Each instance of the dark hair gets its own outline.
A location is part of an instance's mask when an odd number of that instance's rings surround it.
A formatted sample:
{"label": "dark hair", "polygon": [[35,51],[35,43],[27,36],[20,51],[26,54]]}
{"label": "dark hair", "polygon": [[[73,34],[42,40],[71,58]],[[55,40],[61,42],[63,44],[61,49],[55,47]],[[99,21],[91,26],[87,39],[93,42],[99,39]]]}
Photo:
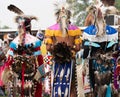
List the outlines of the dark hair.
{"label": "dark hair", "polygon": [[31,20],[27,18],[25,18],[24,26],[25,26],[26,31],[30,32],[31,34]]}

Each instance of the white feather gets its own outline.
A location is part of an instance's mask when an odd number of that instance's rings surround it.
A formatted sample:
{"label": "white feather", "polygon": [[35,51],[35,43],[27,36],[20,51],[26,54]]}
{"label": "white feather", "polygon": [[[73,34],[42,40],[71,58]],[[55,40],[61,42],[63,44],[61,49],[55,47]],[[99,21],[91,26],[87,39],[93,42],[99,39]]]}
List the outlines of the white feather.
{"label": "white feather", "polygon": [[61,87],[59,85],[58,90],[58,97],[61,97]]}
{"label": "white feather", "polygon": [[68,67],[66,78],[66,80],[68,80],[70,73],[70,69]]}
{"label": "white feather", "polygon": [[64,69],[62,69],[60,73],[60,80],[62,80],[64,73]]}
{"label": "white feather", "polygon": [[62,8],[63,6],[64,8],[69,10],[69,7],[67,3],[66,4],[66,0],[62,0],[60,1],[56,1],[54,5],[55,5],[56,9],[54,10],[58,10]]}
{"label": "white feather", "polygon": [[95,0],[94,2],[96,6],[100,7],[102,4],[101,0]]}
{"label": "white feather", "polygon": [[65,89],[65,93],[64,97],[67,97],[68,95],[68,88]]}

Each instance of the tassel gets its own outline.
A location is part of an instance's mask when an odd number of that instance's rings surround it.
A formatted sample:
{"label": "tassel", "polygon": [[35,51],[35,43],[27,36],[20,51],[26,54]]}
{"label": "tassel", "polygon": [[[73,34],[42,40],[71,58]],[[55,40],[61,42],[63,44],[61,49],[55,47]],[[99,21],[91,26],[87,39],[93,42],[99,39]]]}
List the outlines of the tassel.
{"label": "tassel", "polygon": [[68,88],[65,89],[65,93],[64,97],[67,97],[68,95]]}
{"label": "tassel", "polygon": [[28,88],[28,82],[29,81],[25,80],[24,88]]}
{"label": "tassel", "polygon": [[58,97],[61,97],[61,87],[59,85],[58,90]]}
{"label": "tassel", "polygon": [[32,84],[33,84],[31,80],[28,80],[28,87],[31,88],[32,88]]}
{"label": "tassel", "polygon": [[20,87],[21,87],[21,80],[19,79],[17,83],[17,86]]}

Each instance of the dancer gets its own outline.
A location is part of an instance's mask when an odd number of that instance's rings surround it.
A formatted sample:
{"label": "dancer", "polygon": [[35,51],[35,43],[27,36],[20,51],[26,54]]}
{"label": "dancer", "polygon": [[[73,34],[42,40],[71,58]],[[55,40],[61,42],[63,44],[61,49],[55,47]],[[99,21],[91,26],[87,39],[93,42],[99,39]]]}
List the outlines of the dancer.
{"label": "dancer", "polygon": [[[92,5],[90,8],[91,13],[94,18],[92,20],[93,22],[89,24],[85,25],[88,26],[85,30],[84,28],[83,37],[83,44],[84,42],[83,46],[84,48],[83,58],[85,59],[89,59],[89,71],[90,85],[93,90],[94,93],[96,89],[96,85],[95,82],[97,78],[97,77],[99,78],[101,77],[98,77],[98,74],[96,78],[95,72],[95,68],[94,67],[96,63],[95,62],[94,64],[94,60],[97,60],[98,56],[96,56],[101,54],[102,56],[99,57],[106,59],[108,58],[104,58],[105,54],[107,55],[112,54],[115,52],[116,52],[117,47],[118,43],[118,31],[114,28],[109,25],[106,24],[104,17],[104,13],[103,13],[101,8],[100,6]],[[102,64],[103,65],[102,61],[101,63],[97,63],[97,65],[95,66],[100,66],[98,64]],[[112,60],[114,58],[112,57],[108,57]],[[107,60],[103,61],[106,62],[107,62]],[[109,89],[109,84],[108,87],[107,89]],[[107,92],[104,94],[107,95]],[[112,62],[109,64],[113,64]],[[96,95],[95,92],[94,95]],[[104,73],[102,76],[103,77]],[[108,78],[111,76],[107,77]],[[111,90],[109,93],[110,94]],[[97,68],[99,67],[97,67],[95,67]],[[103,90],[102,88],[101,90]],[[112,69],[112,66],[111,67]],[[101,79],[102,81],[102,78]]]}
{"label": "dancer", "polygon": [[8,59],[6,63],[5,62],[6,69],[3,74],[3,77],[2,77],[5,83],[10,83],[10,91],[9,96],[11,97],[11,95],[14,97],[18,96],[17,95],[17,93],[19,97],[41,97],[42,95],[42,86],[41,82],[36,82],[36,80],[38,81],[37,77],[35,77],[39,74],[37,73],[38,69],[40,71],[39,75],[42,76],[45,74],[44,70],[43,59],[40,51],[41,41],[36,37],[32,35],[31,34],[31,20],[35,19],[36,20],[37,18],[33,16],[29,16],[24,14],[20,9],[15,6],[11,4],[8,7],[9,10],[14,12],[18,14],[15,19],[16,23],[18,23],[18,30],[19,34],[17,36],[10,44],[10,49],[8,52]]}
{"label": "dancer", "polygon": [[80,46],[82,41],[81,40],[80,36],[82,32],[81,31],[77,26],[72,25],[70,20],[71,14],[70,10],[68,10],[66,6],[58,3],[55,4],[56,8],[56,12],[55,14],[57,18],[56,20],[56,24],[53,25],[47,28],[45,34],[45,40],[47,51],[51,53],[53,57],[54,62],[53,67],[53,72],[52,77],[53,75],[52,81],[52,83],[51,88],[52,86],[51,95],[53,97],[76,97],[77,95],[76,96],[75,79],[75,56],[76,52],[80,50]]}

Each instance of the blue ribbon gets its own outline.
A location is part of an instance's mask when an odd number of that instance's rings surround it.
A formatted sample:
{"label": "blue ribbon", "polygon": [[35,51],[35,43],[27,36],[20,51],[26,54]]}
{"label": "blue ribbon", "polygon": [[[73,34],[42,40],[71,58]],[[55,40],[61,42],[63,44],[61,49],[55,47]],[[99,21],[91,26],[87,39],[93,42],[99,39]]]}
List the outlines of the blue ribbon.
{"label": "blue ribbon", "polygon": [[104,97],[111,97],[111,89],[110,84],[109,84],[106,91],[106,96]]}
{"label": "blue ribbon", "polygon": [[96,43],[87,41],[85,41],[84,45],[87,46],[100,47],[100,45]]}
{"label": "blue ribbon", "polygon": [[[85,30],[84,28],[84,32],[88,34],[89,35],[96,35],[97,29],[95,25],[92,25],[88,26]],[[111,35],[117,33],[117,30],[111,26],[110,25],[106,25],[105,30],[106,30],[106,34],[109,35]]]}
{"label": "blue ribbon", "polygon": [[119,43],[116,41],[110,41],[107,46],[107,48],[114,46],[112,45]]}
{"label": "blue ribbon", "polygon": [[34,52],[33,56],[34,54],[34,56],[41,55],[40,49],[39,51]]}

